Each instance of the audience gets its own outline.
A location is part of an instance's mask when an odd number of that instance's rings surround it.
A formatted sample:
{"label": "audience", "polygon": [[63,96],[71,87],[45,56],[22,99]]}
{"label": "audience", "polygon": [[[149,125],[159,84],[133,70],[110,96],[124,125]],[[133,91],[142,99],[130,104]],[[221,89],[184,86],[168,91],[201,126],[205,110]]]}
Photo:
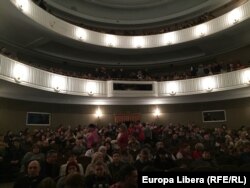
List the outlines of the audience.
{"label": "audience", "polygon": [[[234,165],[239,168],[242,165],[250,164],[250,141],[248,129],[230,130],[225,127],[218,127],[214,129],[207,129],[193,125],[169,124],[159,126],[152,123],[142,124],[139,122],[131,122],[128,124],[121,124],[99,129],[96,125],[92,124],[74,129],[68,127],[67,129],[62,126],[55,130],[47,129],[37,129],[33,132],[30,132],[26,129],[16,134],[9,130],[2,139],[0,150],[0,174],[9,173],[14,180],[14,184],[13,188],[28,187],[33,188],[40,188],[44,187],[49,188],[78,188],[82,187],[91,188],[97,187],[126,188],[138,188],[138,173],[147,169],[153,169],[167,172],[177,168],[184,168],[192,172],[199,167],[214,167],[219,169],[223,165]],[[159,75],[158,73],[140,69],[127,70],[122,67],[114,68],[103,67],[85,71],[68,71],[55,67],[42,67],[38,65],[39,68],[52,72],[64,75],[88,79],[105,80],[138,80],[149,81],[153,80],[162,81],[186,79],[218,74],[237,70],[245,68],[239,61],[221,62],[213,62],[215,63],[193,64],[185,70],[174,71],[171,69]],[[189,20],[182,23],[172,25],[152,31],[123,31],[109,31],[113,33],[117,33],[126,35],[136,35],[141,34],[146,35],[166,32],[182,29],[208,21],[214,18],[213,14],[209,12],[193,20]],[[1,48],[0,53],[11,58],[18,60],[16,54],[10,52],[5,48]],[[86,164],[87,168],[84,174],[83,162],[77,160],[85,156],[91,158],[91,162]],[[58,160],[58,156],[63,156],[69,152],[67,163]],[[36,0],[36,3],[46,10],[46,6],[42,0]],[[5,177],[0,176],[0,179]]]}
{"label": "audience", "polygon": [[[181,67],[182,66],[175,67],[171,64],[170,67],[171,68],[165,67],[159,70],[147,70],[147,68],[143,69],[131,68],[124,68],[101,67],[100,69],[96,68],[93,69],[84,67],[83,68],[65,67],[65,68],[53,66],[52,65],[48,66],[42,63],[29,62],[29,60],[15,57],[11,52],[6,53],[7,49],[5,48],[1,48],[5,50],[0,50],[2,54],[16,60],[37,68],[48,71],[54,73],[77,78],[97,80],[119,80],[142,81],[164,81],[181,80],[195,78],[205,76],[213,75],[239,70],[248,67],[248,64],[243,64],[238,60],[227,60],[223,61],[219,60],[214,60],[211,62],[204,62],[204,64],[192,64],[187,67],[186,65]],[[90,127],[90,133],[93,127]]]}
{"label": "audience", "polygon": [[[21,149],[28,137],[34,143],[32,152],[28,152],[31,157],[27,157],[27,152],[15,160],[19,161],[26,156],[28,160],[24,163],[24,172],[19,174],[19,178],[13,178],[15,182],[14,188],[22,186],[26,184],[33,188],[38,187],[40,181],[47,177],[41,185],[47,184],[52,187],[54,181],[58,188],[65,188],[67,180],[69,177],[68,188],[72,182],[70,179],[75,178],[79,180],[78,184],[87,187],[93,187],[98,184],[102,184],[103,187],[107,187],[113,184],[112,187],[135,186],[137,172],[153,169],[156,171],[163,171],[167,172],[184,170],[187,171],[210,170],[214,171],[226,169],[221,167],[227,165],[233,166],[237,169],[250,163],[250,154],[249,129],[245,127],[233,130],[228,128],[224,125],[212,129],[208,129],[198,126],[193,123],[186,126],[181,124],[167,123],[169,124],[158,126],[154,123],[148,123],[148,128],[151,129],[152,137],[150,142],[138,142],[139,137],[136,137],[133,130],[142,124],[139,121],[127,123],[128,137],[132,139],[138,149],[134,150],[134,154],[131,156],[129,146],[120,148],[116,144],[117,137],[121,124],[116,124],[108,127],[115,133],[107,134],[103,127],[99,128],[94,126],[100,139],[91,146],[100,149],[92,155],[92,162],[90,157],[85,157],[84,152],[80,154],[76,154],[72,153],[65,158],[69,161],[65,162],[58,160],[58,156],[65,155],[61,149],[60,145],[64,145],[67,140],[72,140],[71,136],[80,138],[87,141],[88,131],[89,126],[67,129],[61,126],[55,130],[47,129],[36,129],[34,132],[25,130],[20,134],[12,133],[11,139],[7,139],[2,138],[6,152],[12,143],[19,142]],[[37,145],[44,137],[48,137],[57,142],[50,142],[55,149],[47,151],[45,160],[41,160],[39,156],[43,156]],[[112,159],[105,160],[106,148],[103,144],[109,142],[114,149],[112,155]],[[116,173],[128,165],[134,167],[121,173],[129,173],[120,177]],[[72,146],[77,145],[77,138],[72,142]],[[61,165],[60,176],[58,176],[59,165]],[[2,155],[2,161],[6,160],[5,155]],[[79,174],[76,177],[70,176],[72,174]],[[178,139],[179,142],[173,141],[173,138]],[[39,132],[40,138],[35,137]],[[63,135],[60,137],[50,135]],[[85,167],[87,167],[85,174],[84,171]],[[4,169],[9,169],[6,165]]]}

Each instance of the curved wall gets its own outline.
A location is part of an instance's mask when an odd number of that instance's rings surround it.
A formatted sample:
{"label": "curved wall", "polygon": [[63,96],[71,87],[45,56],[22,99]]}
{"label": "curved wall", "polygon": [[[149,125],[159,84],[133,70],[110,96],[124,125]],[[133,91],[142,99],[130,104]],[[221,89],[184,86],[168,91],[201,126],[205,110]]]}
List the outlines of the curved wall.
{"label": "curved wall", "polygon": [[[59,124],[63,124],[65,126],[71,125],[73,127],[80,125],[84,126],[90,123],[96,123],[101,126],[114,122],[114,114],[126,114],[137,113],[141,114],[141,120],[144,122],[154,122],[165,125],[171,122],[187,125],[188,122],[192,121],[199,126],[203,126],[211,128],[225,124],[230,128],[239,128],[243,125],[249,127],[250,125],[250,98],[243,99],[209,102],[204,103],[157,105],[145,105],[137,106],[133,105],[129,106],[104,106],[82,105],[77,105],[55,104],[32,102],[0,98],[0,126],[1,124],[0,134],[4,134],[8,130],[18,131],[27,128],[33,129],[36,128],[41,128],[34,126],[26,126],[26,112],[46,112],[51,113],[51,128],[56,128]],[[202,111],[206,111],[208,110],[225,110],[227,121],[219,123],[202,123]],[[95,116],[95,112],[98,107],[103,111],[103,115],[99,121]],[[156,107],[160,109],[161,113],[158,119],[153,116],[153,112]]]}

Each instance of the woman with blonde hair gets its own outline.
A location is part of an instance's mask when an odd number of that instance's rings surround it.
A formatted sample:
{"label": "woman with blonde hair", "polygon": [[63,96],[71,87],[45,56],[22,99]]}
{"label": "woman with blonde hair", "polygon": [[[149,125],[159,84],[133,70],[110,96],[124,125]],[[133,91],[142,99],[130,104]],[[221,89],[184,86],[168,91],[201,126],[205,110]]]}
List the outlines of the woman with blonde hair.
{"label": "woman with blonde hair", "polygon": [[[94,173],[94,164],[96,161],[100,161],[104,162],[104,157],[102,152],[95,152],[93,156],[90,164],[88,165],[86,169],[85,176],[87,176]],[[105,162],[105,168],[104,166],[105,173],[106,171],[109,175],[111,173],[109,172],[107,164]]]}

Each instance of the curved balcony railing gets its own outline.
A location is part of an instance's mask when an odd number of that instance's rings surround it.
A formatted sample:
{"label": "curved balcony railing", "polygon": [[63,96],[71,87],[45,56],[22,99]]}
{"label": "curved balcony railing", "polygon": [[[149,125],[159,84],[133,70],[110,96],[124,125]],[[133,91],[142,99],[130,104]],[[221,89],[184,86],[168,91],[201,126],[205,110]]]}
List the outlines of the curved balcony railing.
{"label": "curved balcony railing", "polygon": [[[2,55],[0,55],[0,79],[1,79],[26,86],[52,92],[56,92],[65,94],[94,97],[162,97],[200,94],[204,93],[231,90],[246,87],[248,87],[250,83],[250,68],[235,71],[216,75],[184,80],[158,82],[152,81],[102,81],[83,79],[65,76],[49,72],[26,65]],[[147,90],[139,89],[131,89],[127,88],[123,89],[115,89],[116,84],[133,86],[144,85],[149,86]]]}
{"label": "curved balcony railing", "polygon": [[216,33],[234,26],[244,21],[249,19],[250,15],[250,3],[249,1],[242,5],[223,15],[202,24],[176,31],[153,35],[137,36],[122,36],[118,35],[106,34],[86,29],[73,25],[62,20],[50,14],[44,10],[39,7],[30,0],[10,0],[13,4],[17,6],[22,12],[30,18],[37,23],[50,30],[56,33],[75,40],[82,42],[106,47],[121,48],[131,49],[142,48],[153,48],[163,46],[167,46],[194,40]]}

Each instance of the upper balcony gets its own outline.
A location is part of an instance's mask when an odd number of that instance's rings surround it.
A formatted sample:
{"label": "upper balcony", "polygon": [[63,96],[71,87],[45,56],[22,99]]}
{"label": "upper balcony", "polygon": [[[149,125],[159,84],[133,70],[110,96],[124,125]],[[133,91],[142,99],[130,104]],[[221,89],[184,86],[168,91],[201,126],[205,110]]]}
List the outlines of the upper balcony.
{"label": "upper balcony", "polygon": [[111,105],[120,104],[128,105],[135,104],[155,104],[178,103],[203,102],[238,98],[249,97],[250,70],[249,68],[222,74],[184,80],[156,82],[157,81],[102,81],[74,78],[56,74],[29,66],[16,61],[1,55],[0,56],[0,80],[1,84],[0,96],[3,97],[44,102],[79,104],[96,104],[101,105],[107,104]]}
{"label": "upper balcony", "polygon": [[[249,45],[250,41],[250,36],[248,32],[250,23],[249,14],[250,1],[245,3],[233,10],[202,24],[187,28],[155,35],[130,36],[112,35],[94,31],[71,24],[48,13],[29,0],[19,1],[15,0],[5,1],[0,1],[0,23],[3,27],[0,28],[0,43],[13,48],[19,53],[27,54],[34,57],[38,57],[45,61],[58,63],[67,62],[70,64],[83,66],[86,65],[143,66],[159,64],[158,65],[183,62],[204,59],[224,53]],[[27,2],[24,6],[20,2]]]}

